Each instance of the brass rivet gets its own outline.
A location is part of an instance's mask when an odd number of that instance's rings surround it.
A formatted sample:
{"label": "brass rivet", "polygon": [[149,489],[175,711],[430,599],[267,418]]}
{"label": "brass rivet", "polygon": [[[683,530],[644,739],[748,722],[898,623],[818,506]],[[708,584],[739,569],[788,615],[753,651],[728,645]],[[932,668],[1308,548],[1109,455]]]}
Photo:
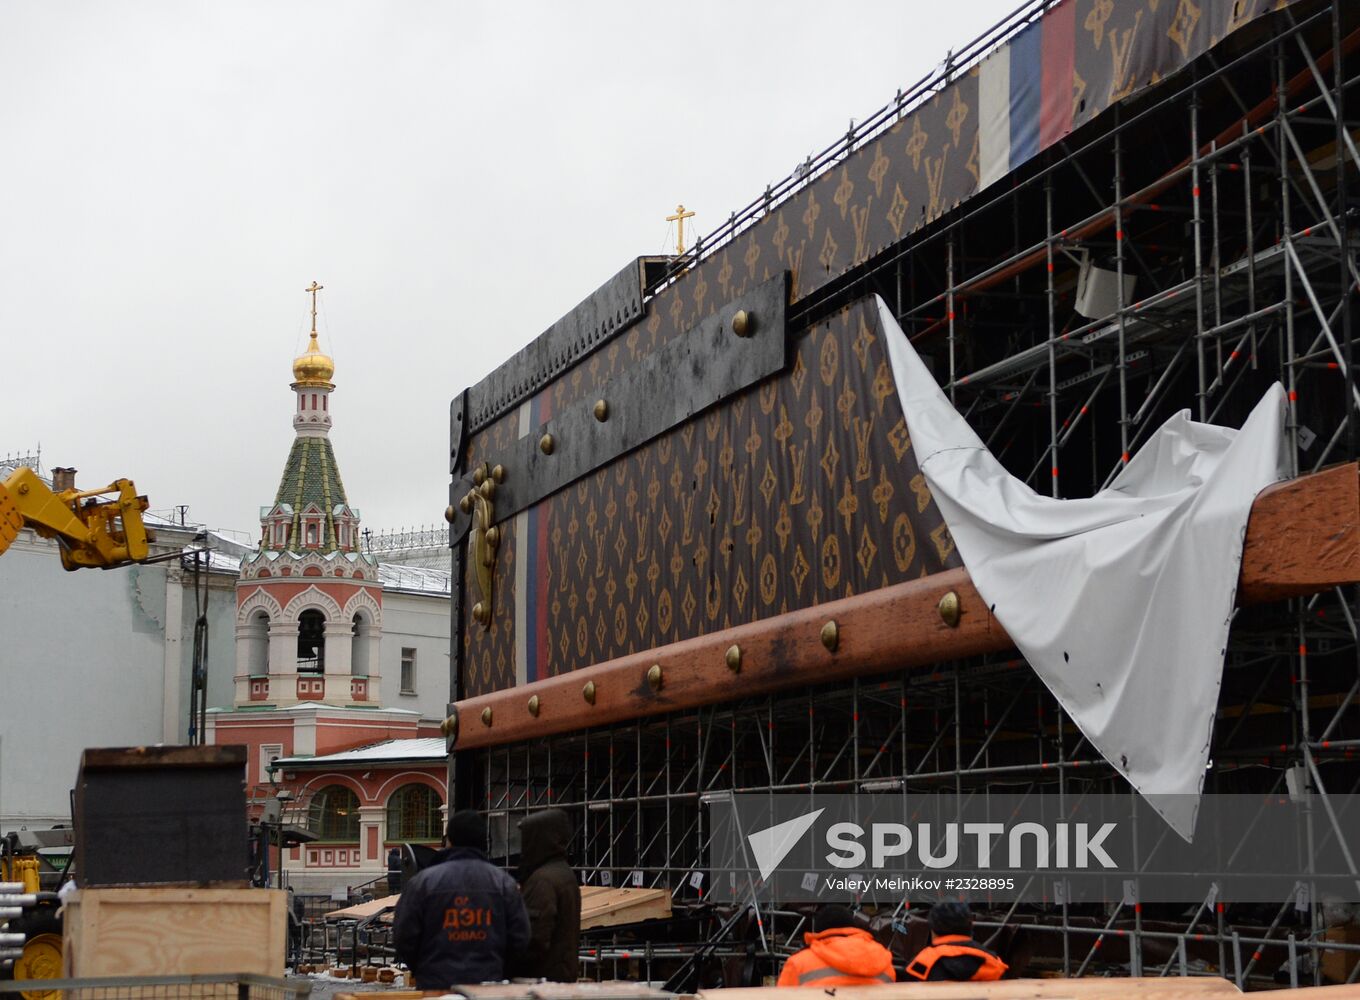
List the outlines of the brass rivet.
{"label": "brass rivet", "polygon": [[474,472],[473,477],[473,481],[476,486],[481,486],[487,477],[485,467],[479,467]]}
{"label": "brass rivet", "polygon": [[538,695],[533,695],[528,702],[528,711],[532,716],[537,717],[540,711],[540,700]]}
{"label": "brass rivet", "polygon": [[754,321],[752,316],[745,310],[739,310],[733,317],[731,323],[731,327],[734,334],[739,337],[747,337],[753,332],[754,326]]}
{"label": "brass rivet", "polygon": [[543,454],[550,455],[554,452],[555,442],[552,434],[545,434],[540,438],[539,447]]}
{"label": "brass rivet", "polygon": [[582,695],[585,701],[591,705],[595,704],[596,696],[596,684],[592,681],[588,681],[584,686],[582,690]]}
{"label": "brass rivet", "polygon": [[471,512],[473,501],[473,493],[468,493],[461,498],[459,502],[460,509],[466,514]]}
{"label": "brass rivet", "polygon": [[472,617],[477,623],[485,625],[489,616],[483,602],[476,602],[472,609]]}
{"label": "brass rivet", "polygon": [[440,731],[447,740],[456,736],[458,729],[458,718],[457,714],[451,714],[444,719],[440,725]]}
{"label": "brass rivet", "polygon": [[493,499],[495,493],[496,485],[493,480],[487,479],[480,485],[479,490],[482,496],[488,500]]}
{"label": "brass rivet", "polygon": [[961,610],[959,598],[956,592],[950,591],[941,598],[938,605],[939,614],[946,625],[952,628],[958,627]]}
{"label": "brass rivet", "polygon": [[506,475],[503,465],[498,464],[491,469],[491,478],[497,483],[503,483]]}
{"label": "brass rivet", "polygon": [[603,422],[608,419],[609,409],[607,401],[603,399],[600,399],[595,402],[592,413],[597,421]]}
{"label": "brass rivet", "polygon": [[486,530],[486,540],[488,545],[492,548],[498,547],[500,540],[500,530],[498,526],[492,526]]}
{"label": "brass rivet", "polygon": [[660,691],[663,681],[663,672],[660,664],[653,664],[649,669],[646,676],[649,685],[653,691]]}
{"label": "brass rivet", "polygon": [[734,673],[740,671],[742,663],[742,651],[739,645],[734,644],[726,650],[725,657],[725,661],[728,668]]}
{"label": "brass rivet", "polygon": [[833,653],[837,651],[839,639],[838,623],[834,620],[830,620],[824,624],[821,630],[820,637],[822,643],[827,650]]}
{"label": "brass rivet", "polygon": [[444,514],[446,522],[452,523],[456,516],[456,512],[453,505],[448,505]]}
{"label": "brass rivet", "polygon": [[488,727],[492,725],[493,713],[492,709],[490,706],[483,708],[480,717],[483,724]]}

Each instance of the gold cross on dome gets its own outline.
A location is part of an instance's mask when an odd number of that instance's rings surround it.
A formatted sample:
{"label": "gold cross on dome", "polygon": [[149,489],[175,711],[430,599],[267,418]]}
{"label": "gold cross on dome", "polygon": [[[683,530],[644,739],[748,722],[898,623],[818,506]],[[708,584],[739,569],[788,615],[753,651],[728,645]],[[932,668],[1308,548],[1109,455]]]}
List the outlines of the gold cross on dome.
{"label": "gold cross on dome", "polygon": [[311,330],[311,334],[315,337],[317,333],[316,326],[317,311],[316,300],[316,295],[318,291],[322,290],[324,286],[319,285],[314,279],[310,286],[303,290],[310,293],[312,297],[311,312],[311,317],[312,323]]}
{"label": "gold cross on dome", "polygon": [[672,221],[677,222],[677,255],[683,255],[685,252],[684,239],[684,223],[685,219],[693,217],[696,213],[692,211],[686,211],[683,204],[677,204],[676,214],[667,216],[665,221]]}

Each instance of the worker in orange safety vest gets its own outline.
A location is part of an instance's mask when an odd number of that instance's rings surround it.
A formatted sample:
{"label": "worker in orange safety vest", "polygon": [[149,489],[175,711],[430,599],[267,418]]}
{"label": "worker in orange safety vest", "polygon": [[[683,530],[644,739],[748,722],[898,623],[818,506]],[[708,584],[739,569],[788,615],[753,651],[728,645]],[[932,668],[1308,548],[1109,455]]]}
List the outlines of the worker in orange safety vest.
{"label": "worker in orange safety vest", "polygon": [[992,981],[1000,979],[1008,969],[1007,964],[972,938],[973,918],[967,906],[961,902],[945,901],[933,905],[927,918],[933,935],[931,944],[920,952],[906,967],[907,975],[918,980],[945,981]]}
{"label": "worker in orange safety vest", "polygon": [[812,919],[812,931],[804,934],[807,947],[791,956],[784,964],[777,986],[809,986],[822,987],[896,982],[890,951],[875,940],[868,931],[855,925],[854,915],[844,906],[833,904],[822,907]]}

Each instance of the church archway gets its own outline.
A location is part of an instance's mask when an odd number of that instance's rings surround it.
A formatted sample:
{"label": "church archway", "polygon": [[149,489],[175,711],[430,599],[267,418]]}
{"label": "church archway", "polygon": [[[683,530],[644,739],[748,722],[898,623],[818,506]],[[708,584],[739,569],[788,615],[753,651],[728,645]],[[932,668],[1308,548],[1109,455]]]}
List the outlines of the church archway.
{"label": "church archway", "polygon": [[298,619],[297,668],[298,673],[308,673],[323,674],[325,670],[326,639],[325,632],[326,617],[322,612],[312,607],[301,612]]}

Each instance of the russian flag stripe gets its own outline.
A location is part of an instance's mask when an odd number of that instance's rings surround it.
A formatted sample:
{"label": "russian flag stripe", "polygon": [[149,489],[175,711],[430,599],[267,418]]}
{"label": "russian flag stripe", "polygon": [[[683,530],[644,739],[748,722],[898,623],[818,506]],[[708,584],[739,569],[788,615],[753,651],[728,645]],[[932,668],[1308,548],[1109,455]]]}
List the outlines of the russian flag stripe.
{"label": "russian flag stripe", "polygon": [[1046,148],[1066,136],[1071,130],[1073,115],[1073,99],[1075,47],[1075,0],[1063,0],[1058,6],[1049,10],[1042,20],[1042,94],[1040,120],[1040,149]]}
{"label": "russian flag stripe", "polygon": [[1042,97],[1042,26],[1037,23],[1027,27],[1009,43],[1010,97],[1010,167],[1015,169],[1040,151],[1040,109]]}
{"label": "russian flag stripe", "polygon": [[1010,46],[1004,46],[983,60],[979,69],[979,189],[985,188],[1006,175],[1010,169]]}

